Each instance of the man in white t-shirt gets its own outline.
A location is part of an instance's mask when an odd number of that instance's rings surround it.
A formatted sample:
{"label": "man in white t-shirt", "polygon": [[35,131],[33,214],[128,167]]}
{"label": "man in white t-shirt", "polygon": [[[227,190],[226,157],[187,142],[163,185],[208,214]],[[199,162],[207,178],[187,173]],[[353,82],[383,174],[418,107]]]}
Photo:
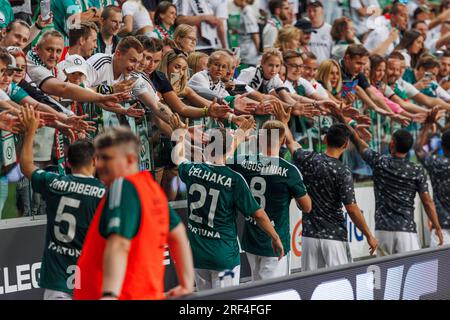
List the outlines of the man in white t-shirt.
{"label": "man in white t-shirt", "polygon": [[214,49],[223,47],[223,49],[227,47],[225,22],[228,18],[228,12],[227,1],[219,0],[177,0],[173,3],[177,6],[177,24],[187,24],[198,27],[199,40],[196,49],[210,53]]}
{"label": "man in white t-shirt", "polygon": [[350,16],[354,23],[355,28],[357,36],[361,37],[365,33],[369,30],[368,27],[368,23],[369,19],[373,19],[376,17],[381,15],[381,9],[379,5],[378,0],[350,0]]}
{"label": "man in white t-shirt", "polygon": [[130,0],[124,2],[122,6],[122,11],[124,22],[124,27],[120,34],[122,35],[130,33],[134,35],[139,34],[144,34],[150,36],[153,29],[153,25],[152,21],[148,12],[141,2],[136,0]]}
{"label": "man in white t-shirt", "polygon": [[263,30],[262,36],[263,40],[263,48],[271,48],[275,42],[278,35],[279,30],[281,30],[283,26],[284,22],[287,18],[290,12],[290,6],[288,2],[284,0],[269,0],[268,7],[271,15],[266,24]]}
{"label": "man in white t-shirt", "polygon": [[380,18],[385,20],[381,25],[377,24],[375,29],[370,31],[363,45],[371,52],[375,52],[381,55],[389,55],[400,42],[400,35],[398,32],[406,31],[408,26],[408,7],[402,3],[396,3],[392,8],[390,16],[390,21],[382,17]]}
{"label": "man in white t-shirt", "polygon": [[257,65],[259,58],[260,39],[258,22],[256,17],[250,5],[248,5],[246,0],[233,0],[233,2],[237,7],[239,11],[240,15],[239,41],[241,62],[247,64],[252,65]]}
{"label": "man in white t-shirt", "polygon": [[[142,73],[136,72],[138,66],[142,58],[144,49],[141,43],[133,36],[124,37],[119,43],[116,52],[112,55],[108,55],[100,53],[93,56],[86,61],[90,66],[86,82],[92,87],[104,85],[114,88],[114,85],[122,84],[125,87],[131,88],[132,97],[137,99],[153,111],[155,115],[167,122],[172,114],[171,110],[166,106],[159,102],[150,80]],[[117,111],[111,110],[104,111],[104,116],[108,119],[103,119],[106,126],[113,126],[119,124],[116,114],[120,114],[133,118],[141,118],[144,114],[144,110],[133,107],[122,109]]]}
{"label": "man in white t-shirt", "polygon": [[307,8],[307,13],[310,20],[313,28],[317,32],[311,34],[311,39],[309,45],[310,49],[316,55],[319,64],[323,61],[330,58],[333,42],[330,32],[331,32],[331,25],[325,22],[325,19],[323,5],[321,1],[313,0],[308,3]]}

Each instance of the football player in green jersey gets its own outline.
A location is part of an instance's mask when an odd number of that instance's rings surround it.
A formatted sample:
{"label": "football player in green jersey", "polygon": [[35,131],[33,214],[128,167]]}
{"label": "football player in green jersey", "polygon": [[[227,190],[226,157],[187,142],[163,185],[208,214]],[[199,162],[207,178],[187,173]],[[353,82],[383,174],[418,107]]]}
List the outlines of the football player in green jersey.
{"label": "football player in green jersey", "polygon": [[[184,133],[179,139],[173,155],[173,160],[179,167],[179,175],[182,181],[186,183],[188,192],[189,219],[188,224],[188,234],[194,258],[195,277],[197,288],[203,290],[239,284],[240,272],[240,252],[237,237],[236,219],[239,210],[245,217],[252,217],[260,227],[269,235],[273,249],[280,259],[284,256],[283,245],[279,236],[272,225],[266,213],[254,199],[244,178],[238,173],[226,166],[227,154],[235,150],[238,144],[245,139],[245,132],[254,127],[254,119],[246,119],[241,125],[233,140],[224,128],[210,130],[209,134],[215,140],[206,147],[212,150],[211,155],[206,155],[206,163],[192,163],[185,158]],[[187,124],[181,124],[180,128],[187,129]],[[232,141],[231,145],[227,142]]]}
{"label": "football player in green jersey", "polygon": [[[280,261],[271,248],[271,240],[256,223],[252,217],[246,218],[242,240],[242,248],[246,253],[252,272],[252,280],[259,280],[289,275],[290,230],[289,223],[289,206],[293,197],[303,213],[309,213],[313,207],[305,186],[299,169],[279,156],[280,148],[285,142],[285,128],[282,122],[275,120],[269,120],[263,124],[262,129],[259,133],[261,153],[253,155],[238,155],[229,167],[243,175],[249,185],[254,198],[258,201],[260,206],[265,210],[275,229],[280,236],[286,254]],[[279,109],[284,107],[279,103]]]}
{"label": "football player in green jersey", "polygon": [[33,142],[40,120],[39,113],[34,111],[31,107],[25,107],[19,117],[22,125],[25,129],[24,139],[20,162],[22,172],[31,182],[33,191],[41,194],[46,203],[47,219],[47,230],[39,282],[40,288],[45,288],[44,299],[71,299],[73,290],[77,283],[78,274],[76,266],[89,225],[99,202],[106,192],[105,186],[93,176],[95,172],[94,147],[90,141],[78,141],[68,147],[68,161],[72,170],[70,175],[61,175],[44,171],[35,166],[33,162]]}

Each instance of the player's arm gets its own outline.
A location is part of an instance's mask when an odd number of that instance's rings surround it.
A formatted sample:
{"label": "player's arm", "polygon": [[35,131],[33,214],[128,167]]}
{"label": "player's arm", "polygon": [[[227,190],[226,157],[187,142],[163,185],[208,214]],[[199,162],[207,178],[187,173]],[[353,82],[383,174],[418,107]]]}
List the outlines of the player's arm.
{"label": "player's arm", "polygon": [[301,209],[302,213],[310,213],[312,209],[312,202],[310,196],[307,194],[301,197],[297,198],[296,197],[297,206]]}
{"label": "player's arm", "polygon": [[424,145],[428,143],[429,139],[429,135],[428,137],[429,132],[436,120],[436,117],[439,111],[439,108],[435,107],[427,118],[419,134],[415,148],[415,152],[417,157],[419,160],[423,160],[426,156],[427,152],[423,150]]}
{"label": "player's arm", "polygon": [[114,233],[107,238],[103,260],[103,282],[102,295],[105,293],[111,293],[118,297],[120,295],[127,268],[128,256],[130,249],[131,241],[123,236]]}
{"label": "player's arm", "polygon": [[269,218],[268,217],[266,212],[261,208],[254,212],[252,216],[255,220],[257,224],[265,233],[271,237],[272,241],[272,246],[275,253],[276,255],[277,253],[280,260],[284,255],[284,249],[279,236],[275,229],[272,225]]}
{"label": "player's arm", "polygon": [[347,122],[340,108],[331,108],[331,112],[334,117],[341,123],[345,125],[351,133],[350,138],[350,139],[355,146],[357,150],[360,154],[363,154],[365,150],[369,148],[369,146]]}
{"label": "player's arm", "polygon": [[137,191],[133,184],[125,179],[117,179],[111,185],[101,217],[99,230],[101,235],[106,241],[105,250],[103,256],[103,282],[102,293],[110,293],[114,296],[119,297],[121,293],[124,279],[125,278],[131,241],[136,235],[140,227],[141,215],[141,208],[140,199]]}
{"label": "player's arm", "polygon": [[226,158],[231,157],[235,154],[234,153],[240,144],[245,141],[245,140],[249,135],[251,133],[252,129],[254,129],[256,124],[254,118],[253,117],[249,118],[245,118],[239,126],[238,131],[237,129],[233,138],[232,145],[229,152],[228,153]]}
{"label": "player's arm", "polygon": [[184,225],[180,222],[177,226],[170,231],[168,239],[169,250],[171,256],[175,262],[175,267],[180,285],[172,289],[167,293],[168,297],[176,297],[189,294],[193,292],[194,284],[194,278],[193,257]]}
{"label": "player's arm", "polygon": [[296,141],[295,140],[289,128],[288,124],[290,119],[291,113],[292,108],[285,109],[279,102],[275,102],[274,105],[274,112],[275,118],[283,123],[285,127],[286,145],[289,151],[290,151],[293,155],[296,150],[301,149],[301,145]]}
{"label": "player's arm", "polygon": [[22,173],[30,180],[32,179],[32,173],[39,168],[34,165],[33,152],[33,141],[37,130],[39,126],[40,120],[39,112],[34,111],[33,107],[26,106],[23,110],[19,116],[20,124],[25,128],[24,138],[20,160],[20,164]]}
{"label": "player's arm", "polygon": [[119,102],[119,98],[115,95],[103,95],[81,87],[67,82],[63,82],[55,78],[51,78],[44,81],[41,86],[42,91],[50,95],[56,96],[71,100],[82,102],[94,102],[104,103]]}
{"label": "player's arm", "polygon": [[444,241],[442,232],[435,206],[434,202],[428,192],[420,192],[419,195],[421,200],[424,207],[424,209],[429,219],[433,225],[435,229],[436,235],[438,236],[439,240],[439,245],[442,245]]}
{"label": "player's arm", "polygon": [[356,203],[351,203],[353,204],[345,205],[346,210],[348,213],[351,219],[356,226],[363,234],[366,238],[370,248],[370,255],[374,255],[373,254],[376,249],[378,245],[378,241],[372,234],[359,207]]}

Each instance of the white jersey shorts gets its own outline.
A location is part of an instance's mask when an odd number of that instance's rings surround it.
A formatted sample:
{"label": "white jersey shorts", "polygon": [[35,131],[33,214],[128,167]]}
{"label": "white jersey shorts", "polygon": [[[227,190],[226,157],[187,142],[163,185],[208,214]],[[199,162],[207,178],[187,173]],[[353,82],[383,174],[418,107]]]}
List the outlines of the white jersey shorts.
{"label": "white jersey shorts", "polygon": [[71,294],[62,291],[58,291],[47,289],[45,289],[44,294],[44,300],[72,300],[73,298]]}
{"label": "white jersey shorts", "polygon": [[307,237],[303,237],[302,242],[302,247],[301,266],[302,271],[309,271],[318,269],[346,264],[352,262],[350,250],[348,242],[344,241],[326,239],[322,239]]}
{"label": "white jersey shorts", "polygon": [[289,275],[289,260],[290,252],[281,258],[283,259],[278,260],[278,257],[268,257],[255,255],[247,252],[246,254],[250,267],[252,274],[252,280],[254,281],[286,276]]}
{"label": "white jersey shorts", "polygon": [[375,237],[379,240],[379,245],[377,251],[377,256],[384,256],[412,251],[420,249],[417,233],[405,232],[391,231],[387,231],[375,230]]}

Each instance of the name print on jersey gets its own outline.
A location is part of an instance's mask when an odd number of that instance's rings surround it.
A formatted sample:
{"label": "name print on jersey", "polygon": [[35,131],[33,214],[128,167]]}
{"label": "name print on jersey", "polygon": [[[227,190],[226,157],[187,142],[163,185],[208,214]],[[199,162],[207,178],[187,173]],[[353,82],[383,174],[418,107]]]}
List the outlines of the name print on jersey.
{"label": "name print on jersey", "polygon": [[104,196],[106,192],[106,188],[101,188],[94,186],[73,181],[63,181],[56,179],[51,182],[50,187],[58,191],[67,192],[71,192],[99,198],[100,200]]}
{"label": "name print on jersey", "polygon": [[211,182],[218,184],[221,184],[222,186],[229,187],[231,188],[232,180],[232,178],[219,174],[206,171],[203,171],[203,170],[199,168],[191,167],[189,170],[189,176],[196,177],[206,181]]}

